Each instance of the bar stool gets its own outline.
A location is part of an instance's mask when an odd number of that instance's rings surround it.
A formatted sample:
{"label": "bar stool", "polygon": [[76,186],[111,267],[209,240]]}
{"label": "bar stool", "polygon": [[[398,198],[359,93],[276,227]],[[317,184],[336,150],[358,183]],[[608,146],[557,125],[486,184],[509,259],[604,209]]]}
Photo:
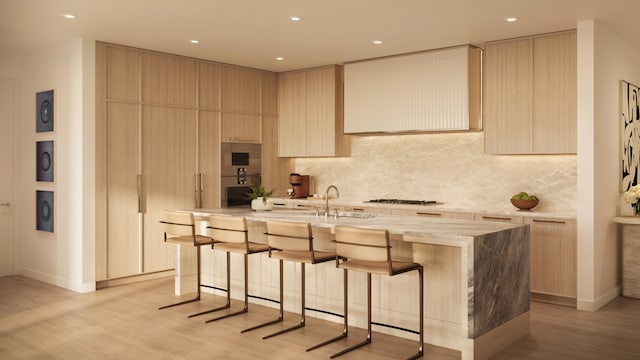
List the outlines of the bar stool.
{"label": "bar stool", "polygon": [[344,269],[367,272],[367,336],[365,340],[331,356],[334,358],[371,343],[372,336],[371,325],[371,273],[393,276],[417,269],[419,276],[419,300],[420,304],[419,327],[419,351],[408,359],[416,359],[423,356],[423,332],[424,328],[423,321],[423,301],[423,265],[416,263],[395,261],[391,260],[391,249],[388,230],[362,228],[347,226],[335,226],[336,238],[336,266]]}
{"label": "bar stool", "polygon": [[164,233],[164,242],[179,245],[186,245],[191,244],[196,247],[197,255],[197,289],[195,298],[168,305],[159,307],[159,309],[167,308],[192,302],[199,301],[201,297],[201,276],[200,272],[201,266],[201,251],[200,247],[204,245],[213,245],[213,238],[195,234],[195,223],[193,214],[189,212],[163,211],[160,217],[161,228]]}
{"label": "bar stool", "polygon": [[[281,330],[263,337],[265,339],[279,335],[305,326],[305,286],[306,282],[305,277],[305,264],[316,264],[334,260],[337,257],[335,252],[322,251],[316,250],[314,246],[311,226],[310,223],[272,220],[266,222],[269,248],[269,256],[274,258],[279,259],[279,294],[280,304],[279,315],[277,319],[261,324],[245,330],[242,332],[253,330],[283,321],[284,317],[283,302],[283,262],[286,261],[301,263],[301,315],[299,323],[295,325]],[[346,337],[346,315],[343,334],[323,342],[306,350],[308,351],[317,348]],[[345,297],[346,295],[346,277],[345,279]]]}
{"label": "bar stool", "polygon": [[207,323],[219,320],[244,313],[248,312],[248,255],[268,251],[270,247],[266,244],[262,244],[248,241],[248,230],[246,218],[241,216],[235,216],[215,214],[209,216],[210,225],[207,227],[214,242],[212,248],[226,251],[226,260],[227,294],[226,302],[223,306],[191,315],[191,317],[226,309],[231,307],[230,263],[230,253],[239,253],[244,255],[244,305],[243,309],[238,311],[229,313],[219,317],[210,319],[205,321]]}

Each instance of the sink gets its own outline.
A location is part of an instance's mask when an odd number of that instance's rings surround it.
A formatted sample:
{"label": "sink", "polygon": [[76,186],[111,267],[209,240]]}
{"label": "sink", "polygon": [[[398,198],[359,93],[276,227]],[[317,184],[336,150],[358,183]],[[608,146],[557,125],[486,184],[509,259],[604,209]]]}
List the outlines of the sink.
{"label": "sink", "polygon": [[372,218],[376,216],[376,215],[368,213],[358,212],[347,212],[341,211],[339,212],[338,213],[338,217],[358,218],[365,219]]}

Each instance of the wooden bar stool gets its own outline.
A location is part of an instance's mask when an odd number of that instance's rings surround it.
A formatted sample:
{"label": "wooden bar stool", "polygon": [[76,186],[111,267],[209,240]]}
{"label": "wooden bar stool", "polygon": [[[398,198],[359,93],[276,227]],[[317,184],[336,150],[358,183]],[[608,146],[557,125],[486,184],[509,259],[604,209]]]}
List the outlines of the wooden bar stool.
{"label": "wooden bar stool", "polygon": [[195,223],[193,214],[189,212],[163,211],[161,214],[160,222],[164,236],[164,242],[179,245],[186,245],[190,244],[196,247],[197,255],[197,289],[195,298],[164,306],[158,308],[162,309],[201,300],[201,294],[201,251],[200,247],[204,245],[212,245],[213,241],[212,238],[200,235],[196,235],[195,230]]}
{"label": "wooden bar stool", "polygon": [[246,217],[214,214],[209,217],[210,225],[206,228],[210,229],[210,234],[214,243],[212,246],[215,250],[222,250],[226,252],[226,265],[227,295],[226,302],[223,306],[191,315],[196,316],[221,310],[231,308],[230,261],[230,253],[236,253],[243,254],[244,260],[244,305],[243,309],[238,311],[229,313],[219,317],[204,321],[207,323],[219,320],[244,313],[248,312],[248,255],[268,251],[270,247],[266,244],[262,244],[249,241]]}
{"label": "wooden bar stool", "polygon": [[344,269],[367,272],[367,336],[365,340],[331,356],[334,358],[371,343],[372,336],[371,325],[371,273],[393,276],[417,269],[419,276],[419,300],[420,304],[419,327],[419,347],[417,353],[408,359],[416,359],[423,356],[423,332],[424,328],[423,321],[424,316],[423,309],[423,265],[416,263],[395,261],[391,260],[391,249],[388,230],[362,228],[347,226],[336,226],[336,266]]}
{"label": "wooden bar stool", "polygon": [[[299,323],[263,337],[265,339],[279,335],[305,326],[305,292],[306,288],[305,271],[305,264],[316,264],[333,260],[337,257],[335,252],[321,251],[315,249],[314,246],[311,225],[303,222],[281,221],[273,220],[266,222],[269,248],[269,256],[274,258],[279,259],[279,296],[280,304],[279,315],[277,319],[261,324],[245,330],[246,331],[254,330],[262,327],[280,322],[284,320],[283,299],[283,262],[286,261],[301,263],[301,315]],[[314,349],[345,337],[347,332],[343,331],[343,334],[307,349],[307,351]],[[345,318],[345,331],[346,329],[346,316]]]}

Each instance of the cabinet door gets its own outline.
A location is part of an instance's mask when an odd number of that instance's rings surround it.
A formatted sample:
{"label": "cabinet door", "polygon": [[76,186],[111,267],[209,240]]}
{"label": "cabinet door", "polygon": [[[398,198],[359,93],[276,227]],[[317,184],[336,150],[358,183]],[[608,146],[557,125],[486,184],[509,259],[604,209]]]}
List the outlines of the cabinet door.
{"label": "cabinet door", "polygon": [[314,69],[307,72],[307,113],[306,120],[307,124],[306,133],[306,156],[335,156],[336,132],[335,122],[336,116],[336,72],[335,67],[326,67],[324,68]]}
{"label": "cabinet door", "polygon": [[175,252],[174,246],[166,244],[163,240],[163,235],[160,230],[159,221],[161,211],[168,209],[190,209],[195,208],[195,145],[196,141],[195,122],[195,111],[182,109],[147,106],[143,108],[142,125],[142,163],[144,206],[144,272],[159,271],[174,268],[173,256]]}
{"label": "cabinet door", "polygon": [[502,222],[523,224],[524,220],[522,216],[510,216],[495,214],[474,214],[474,220],[485,221]]}
{"label": "cabinet door", "polygon": [[575,298],[577,291],[577,246],[576,223],[572,220],[565,220],[534,218],[525,220],[530,226],[530,237],[531,251],[530,255],[531,267],[531,292],[535,292],[550,295]]}
{"label": "cabinet door", "polygon": [[409,215],[425,217],[437,218],[441,218],[464,219],[473,220],[474,214],[473,213],[461,212],[443,211],[424,209],[397,209],[391,208],[391,215]]}
{"label": "cabinet door", "polygon": [[262,75],[262,114],[268,115],[277,116],[278,112],[278,84],[277,73],[263,72]]}
{"label": "cabinet door", "polygon": [[111,100],[132,101],[139,102],[139,83],[140,79],[139,74],[140,51],[131,49],[112,46],[106,46],[106,73],[107,99]]}
{"label": "cabinet door", "polygon": [[219,137],[220,119],[220,112],[199,111],[199,118],[198,139],[199,149],[198,153],[199,173],[201,177],[201,192],[200,196],[202,208],[216,208],[221,206],[220,201],[221,190],[220,186],[220,162],[221,158]]}
{"label": "cabinet door", "polygon": [[533,152],[541,154],[556,153],[576,153],[577,147],[577,43],[575,32],[538,37],[533,40],[533,138]]}
{"label": "cabinet door", "polygon": [[274,194],[275,197],[283,197],[287,196],[286,190],[291,187],[288,181],[288,176],[293,170],[293,159],[287,158],[282,158],[278,157],[277,147],[278,142],[278,118],[273,116],[263,116],[262,121],[263,137],[261,153],[262,155],[262,183],[266,189],[275,189]]}
{"label": "cabinet door", "polygon": [[221,140],[224,142],[236,142],[261,143],[261,119],[260,115],[241,114],[231,113],[222,113],[222,126],[221,130],[222,134]]}
{"label": "cabinet door", "polygon": [[304,156],[306,152],[307,122],[307,104],[306,99],[307,77],[305,72],[288,73],[279,74],[278,79],[279,124],[278,131],[279,136],[278,151],[279,156],[288,157]]}
{"label": "cabinet door", "polygon": [[531,39],[525,39],[487,45],[485,49],[485,69],[484,114],[485,151],[489,154],[521,154],[530,153],[532,149],[532,84]]}
{"label": "cabinet door", "polygon": [[138,180],[139,168],[139,104],[128,104],[108,103],[107,108],[107,202],[108,206],[107,215],[107,278],[115,278],[139,274],[142,270],[139,204]]}
{"label": "cabinet door", "polygon": [[244,113],[259,114],[261,110],[261,73],[256,70],[227,66],[222,67],[222,112]]}
{"label": "cabinet door", "polygon": [[147,104],[164,105],[171,105],[195,107],[196,103],[196,64],[194,60],[169,55],[143,52],[142,57],[142,101]]}
{"label": "cabinet door", "polygon": [[222,66],[218,64],[207,62],[198,62],[198,107],[201,109],[215,111],[220,111],[221,107],[220,101],[221,89],[220,90],[221,82],[221,70]]}

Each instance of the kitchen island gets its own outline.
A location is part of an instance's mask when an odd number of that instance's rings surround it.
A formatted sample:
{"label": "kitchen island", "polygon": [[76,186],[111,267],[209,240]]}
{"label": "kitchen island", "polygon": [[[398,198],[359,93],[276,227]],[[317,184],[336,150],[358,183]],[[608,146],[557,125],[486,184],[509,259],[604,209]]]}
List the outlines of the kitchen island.
{"label": "kitchen island", "polygon": [[[253,241],[265,242],[265,221],[272,219],[310,222],[313,228],[315,241],[319,247],[332,248],[333,230],[336,225],[345,225],[389,229],[391,236],[393,258],[417,261],[425,266],[425,342],[461,351],[463,359],[487,359],[527,334],[529,330],[529,226],[525,225],[438,218],[344,213],[338,218],[318,216],[311,210],[281,210],[254,212],[247,209],[225,209],[194,209],[200,231],[206,231],[207,214],[218,213],[244,216],[248,219],[250,235]],[[412,275],[393,278],[377,277],[374,284],[374,321],[406,329],[415,329],[417,313]],[[335,270],[335,264],[328,263],[311,267],[307,273],[307,303],[309,307],[340,314],[342,309],[341,288],[341,272]],[[252,301],[274,307],[273,303],[254,300],[261,298],[277,299],[277,277],[276,262],[263,255],[251,260],[249,293],[255,296]],[[350,324],[365,327],[365,320],[364,282],[355,274],[350,277]],[[203,258],[203,283],[223,284],[224,272],[217,271],[224,262],[223,254],[213,251]],[[287,267],[285,291],[287,311],[294,311],[300,295],[294,291],[300,268],[291,265]],[[234,261],[232,292],[236,297],[242,294],[240,261]],[[375,330],[412,339],[412,333],[391,327],[377,326]],[[334,316],[311,311],[311,315],[333,321],[342,321]]]}

